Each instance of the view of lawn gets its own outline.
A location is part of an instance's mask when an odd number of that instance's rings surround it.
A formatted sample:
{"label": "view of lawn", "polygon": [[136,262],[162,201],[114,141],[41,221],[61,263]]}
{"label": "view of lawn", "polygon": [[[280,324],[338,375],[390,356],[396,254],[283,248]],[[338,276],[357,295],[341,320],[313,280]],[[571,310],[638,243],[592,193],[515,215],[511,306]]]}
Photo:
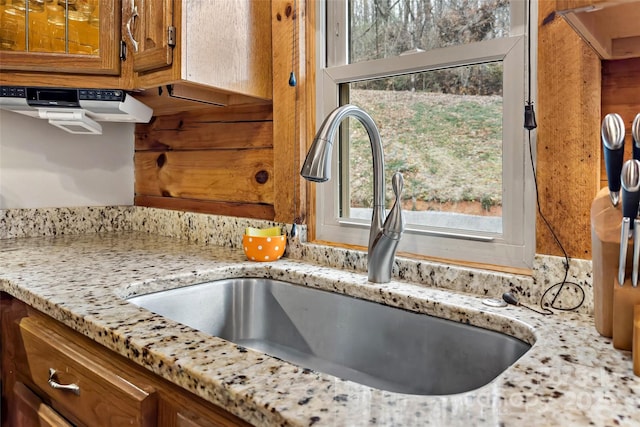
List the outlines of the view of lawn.
{"label": "view of lawn", "polygon": [[[380,131],[385,153],[387,188],[392,174],[397,171],[402,172],[405,182],[403,196],[405,210],[434,210],[453,211],[478,215],[501,215],[502,169],[502,98],[498,95],[485,96],[444,94],[440,93],[351,89],[350,102],[363,108],[373,117]],[[350,120],[351,142],[350,163],[351,207],[367,207],[371,205],[372,195],[372,171],[369,140],[363,127],[355,120]],[[392,196],[388,190],[387,199]]]}

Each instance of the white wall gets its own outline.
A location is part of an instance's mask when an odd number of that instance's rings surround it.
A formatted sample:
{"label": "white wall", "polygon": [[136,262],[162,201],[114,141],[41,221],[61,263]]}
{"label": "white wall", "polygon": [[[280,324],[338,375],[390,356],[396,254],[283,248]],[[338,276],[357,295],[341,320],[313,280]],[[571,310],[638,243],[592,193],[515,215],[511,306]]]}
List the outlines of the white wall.
{"label": "white wall", "polygon": [[134,179],[133,155],[134,151],[134,124],[110,123],[102,122],[103,135],[74,135],[48,124],[46,120],[37,119],[6,111],[0,110],[0,209],[10,208],[133,205]]}

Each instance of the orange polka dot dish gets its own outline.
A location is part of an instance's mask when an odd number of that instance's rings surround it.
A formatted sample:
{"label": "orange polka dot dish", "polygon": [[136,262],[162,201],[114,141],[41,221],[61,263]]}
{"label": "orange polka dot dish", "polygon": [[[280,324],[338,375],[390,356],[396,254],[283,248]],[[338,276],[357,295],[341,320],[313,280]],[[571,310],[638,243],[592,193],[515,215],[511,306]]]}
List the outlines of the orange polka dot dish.
{"label": "orange polka dot dish", "polygon": [[286,236],[282,234],[281,228],[277,227],[273,227],[265,229],[247,228],[242,241],[244,252],[249,260],[259,262],[270,262],[280,259],[284,253],[286,242]]}

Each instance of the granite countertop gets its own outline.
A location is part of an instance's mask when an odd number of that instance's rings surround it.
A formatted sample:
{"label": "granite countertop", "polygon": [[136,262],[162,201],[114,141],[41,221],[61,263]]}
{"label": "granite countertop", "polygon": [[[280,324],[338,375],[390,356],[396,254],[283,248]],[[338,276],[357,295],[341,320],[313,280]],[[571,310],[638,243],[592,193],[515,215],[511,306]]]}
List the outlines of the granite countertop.
{"label": "granite countertop", "polygon": [[[481,304],[484,297],[407,282],[393,281],[387,284],[369,284],[365,274],[284,258],[274,263],[248,263],[241,250],[134,231],[113,231],[102,233],[0,239],[0,288],[103,345],[255,425],[354,426],[581,425],[638,425],[640,378],[633,376],[630,352],[614,350],[610,339],[599,336],[589,315],[576,312],[542,316],[519,307],[493,308]],[[383,391],[300,367],[200,332],[137,307],[122,298],[225,277],[270,277],[346,294],[505,332],[533,344],[532,349],[491,383],[471,392],[445,396],[416,396]]]}

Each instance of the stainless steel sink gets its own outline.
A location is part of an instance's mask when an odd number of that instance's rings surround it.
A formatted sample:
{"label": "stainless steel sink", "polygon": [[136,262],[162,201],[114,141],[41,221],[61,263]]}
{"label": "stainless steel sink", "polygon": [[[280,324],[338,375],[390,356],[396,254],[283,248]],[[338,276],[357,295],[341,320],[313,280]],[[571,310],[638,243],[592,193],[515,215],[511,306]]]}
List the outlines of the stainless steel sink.
{"label": "stainless steel sink", "polygon": [[342,295],[270,279],[250,278],[236,278],[216,281],[129,298],[129,302],[178,322],[245,347],[255,349],[298,365],[380,389],[401,393],[425,395],[445,395],[473,390],[490,382],[525,353],[530,345],[510,336],[473,326],[378,304]]}

